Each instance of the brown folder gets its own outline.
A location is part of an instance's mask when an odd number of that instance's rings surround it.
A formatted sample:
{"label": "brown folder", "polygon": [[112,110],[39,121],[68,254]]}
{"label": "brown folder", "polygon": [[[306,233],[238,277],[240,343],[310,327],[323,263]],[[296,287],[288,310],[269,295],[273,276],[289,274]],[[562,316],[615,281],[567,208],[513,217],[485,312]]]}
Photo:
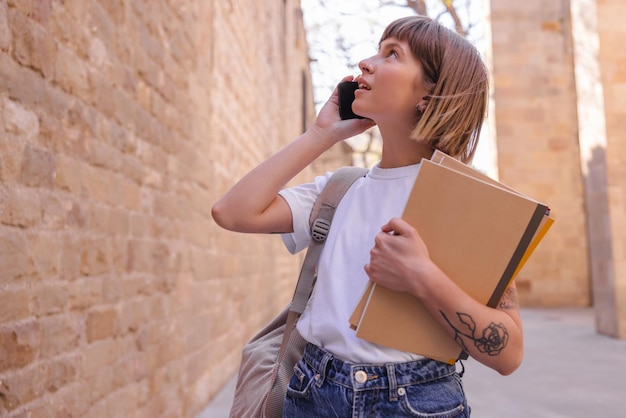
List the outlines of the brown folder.
{"label": "brown folder", "polygon": [[[443,271],[472,297],[485,305],[495,306],[512,279],[552,223],[546,206],[491,180],[482,179],[474,173],[462,174],[463,167],[450,168],[453,162],[424,160],[402,217],[417,229],[428,248],[431,258]],[[418,354],[449,363],[465,356],[460,347],[448,333],[430,314],[418,299],[408,294],[393,291],[370,283],[350,320],[357,336],[375,343]]]}
{"label": "brown folder", "polygon": [[[482,173],[436,149],[431,158],[432,161],[445,166],[493,185],[520,195],[526,197],[514,189],[504,184],[497,181]],[[549,208],[545,214],[543,219],[530,244],[511,278],[512,281],[536,248],[554,222],[554,220],[550,215]],[[491,296],[493,300],[490,300],[487,305],[495,307],[501,296],[500,291]]]}

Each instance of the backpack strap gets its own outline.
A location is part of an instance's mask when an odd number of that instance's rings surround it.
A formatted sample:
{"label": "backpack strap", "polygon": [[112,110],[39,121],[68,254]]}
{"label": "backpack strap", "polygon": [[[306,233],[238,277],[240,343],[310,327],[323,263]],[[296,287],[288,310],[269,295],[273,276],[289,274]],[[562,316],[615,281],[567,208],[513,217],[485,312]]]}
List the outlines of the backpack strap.
{"label": "backpack strap", "polygon": [[270,379],[271,388],[263,403],[261,416],[281,416],[287,384],[293,373],[294,366],[301,357],[307,343],[295,329],[297,321],[304,310],[315,284],[317,265],[335,210],[344,194],[357,179],[365,175],[368,170],[355,167],[343,167],[336,171],[331,177],[319,196],[312,210],[310,221],[312,237],[300,274],[294,295],[289,308],[284,310],[280,316],[285,322],[280,348],[277,354],[275,365]]}
{"label": "backpack strap", "polygon": [[353,183],[359,178],[364,176],[368,170],[363,168],[347,166],[339,169],[333,174],[322,191],[313,207],[310,218],[310,222],[312,233],[312,238],[305,257],[286,321],[286,326],[278,356],[278,361],[281,362],[290,340],[290,334],[295,328],[296,322],[304,310],[312,292],[315,282],[318,261],[336,209],[341,199]]}
{"label": "backpack strap", "polygon": [[310,221],[312,238],[302,267],[292,302],[290,311],[301,314],[305,307],[312,292],[315,280],[318,261],[336,209],[344,195],[353,183],[367,173],[368,169],[357,167],[347,166],[339,169],[333,174],[319,196],[311,212]]}
{"label": "backpack strap", "polygon": [[[289,370],[283,370],[285,354],[297,351],[301,354],[306,342],[299,334],[293,334],[297,321],[304,310],[315,284],[317,265],[335,210],[344,194],[357,179],[364,176],[368,170],[356,167],[342,167],[333,174],[319,196],[314,206],[310,217],[312,232],[316,236],[311,241],[305,257],[296,288],[287,316],[283,335],[276,362],[281,365],[275,369],[272,375],[273,391],[284,386],[292,372],[293,364],[289,361]],[[282,391],[275,396],[282,401],[285,397]],[[282,384],[276,384],[279,379]],[[299,359],[290,359],[295,362]]]}

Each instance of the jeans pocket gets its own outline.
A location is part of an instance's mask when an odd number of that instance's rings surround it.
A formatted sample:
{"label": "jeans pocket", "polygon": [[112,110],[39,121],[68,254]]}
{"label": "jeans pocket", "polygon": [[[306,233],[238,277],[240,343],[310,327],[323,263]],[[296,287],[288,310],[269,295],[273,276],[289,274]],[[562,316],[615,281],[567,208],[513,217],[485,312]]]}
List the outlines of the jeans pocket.
{"label": "jeans pocket", "polygon": [[469,416],[469,410],[463,390],[455,376],[451,376],[437,380],[399,388],[400,402],[405,413],[412,417],[423,418],[444,418],[465,417]]}
{"label": "jeans pocket", "polygon": [[287,396],[292,396],[302,398],[307,397],[310,392],[310,388],[315,381],[316,372],[307,365],[304,360],[300,360],[294,368],[294,373],[287,387]]}

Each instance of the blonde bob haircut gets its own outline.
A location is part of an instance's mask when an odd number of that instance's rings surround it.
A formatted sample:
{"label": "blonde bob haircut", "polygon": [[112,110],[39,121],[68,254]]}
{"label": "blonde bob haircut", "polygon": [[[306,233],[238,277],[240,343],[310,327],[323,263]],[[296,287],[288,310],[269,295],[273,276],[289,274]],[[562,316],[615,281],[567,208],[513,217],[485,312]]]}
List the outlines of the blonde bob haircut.
{"label": "blonde bob haircut", "polygon": [[466,163],[472,160],[486,114],[488,98],[488,76],[486,67],[476,49],[469,41],[430,18],[422,16],[412,16],[399,19],[391,23],[382,34],[381,41],[392,37],[408,43],[415,58],[419,60],[423,67],[425,88],[430,94],[425,97],[426,103],[425,107],[416,107],[417,121],[411,135],[412,139],[425,142],[434,149],[438,149]]}

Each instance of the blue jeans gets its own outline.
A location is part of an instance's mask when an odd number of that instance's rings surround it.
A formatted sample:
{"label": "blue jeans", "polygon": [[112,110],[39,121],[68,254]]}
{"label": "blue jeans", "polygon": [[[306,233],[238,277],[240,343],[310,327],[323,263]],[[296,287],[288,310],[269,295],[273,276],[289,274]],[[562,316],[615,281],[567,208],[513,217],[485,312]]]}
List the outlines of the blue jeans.
{"label": "blue jeans", "polygon": [[355,418],[419,417],[428,418],[470,417],[470,409],[467,403],[460,378],[454,366],[428,359],[404,363],[392,363],[380,365],[350,364],[334,358],[332,354],[312,344],[307,344],[303,358],[297,363],[287,391],[283,417],[296,418],[350,417]]}

